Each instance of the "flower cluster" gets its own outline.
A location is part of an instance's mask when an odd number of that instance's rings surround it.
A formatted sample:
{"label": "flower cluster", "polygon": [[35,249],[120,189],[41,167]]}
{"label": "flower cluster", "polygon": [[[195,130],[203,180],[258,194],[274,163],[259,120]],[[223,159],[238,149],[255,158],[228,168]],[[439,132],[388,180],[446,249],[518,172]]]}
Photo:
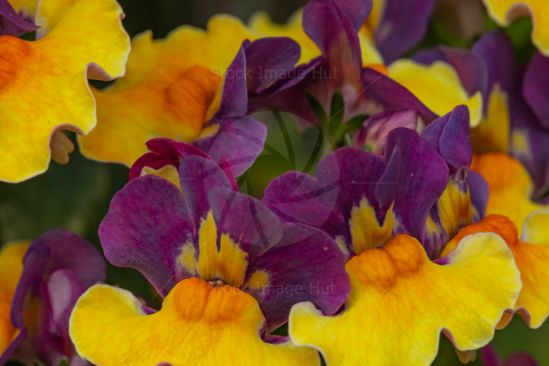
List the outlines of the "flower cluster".
{"label": "flower cluster", "polygon": [[[435,0],[311,0],[285,25],[276,24],[261,12],[246,24],[228,15],[213,16],[205,30],[183,25],[161,40],[146,31],[130,40],[121,23],[123,12],[115,0],[0,0],[0,180],[14,184],[46,171],[51,159],[66,164],[74,147],[73,131],[83,156],[93,160],[123,164],[129,168],[129,181],[114,195],[97,231],[104,256],[88,241],[66,230],[50,230],[32,241],[6,244],[0,251],[0,364],[12,359],[30,365],[235,365],[428,366],[436,359],[441,333],[449,339],[464,362],[479,356],[486,366],[538,364],[529,354],[515,354],[503,363],[488,343],[517,315],[532,329],[541,327],[549,315],[549,11],[543,0],[514,1],[484,0],[486,12],[496,23],[465,48],[429,43],[425,36],[435,12]],[[268,111],[283,124],[295,123],[293,142],[312,130],[318,135],[305,169],[287,170],[273,178],[255,197],[241,183],[266,149],[271,133]],[[162,304],[156,307],[115,284],[106,272],[110,265],[138,271]],[[526,61],[505,29],[521,8],[529,11],[534,23]],[[88,81],[119,78],[105,88]]]}

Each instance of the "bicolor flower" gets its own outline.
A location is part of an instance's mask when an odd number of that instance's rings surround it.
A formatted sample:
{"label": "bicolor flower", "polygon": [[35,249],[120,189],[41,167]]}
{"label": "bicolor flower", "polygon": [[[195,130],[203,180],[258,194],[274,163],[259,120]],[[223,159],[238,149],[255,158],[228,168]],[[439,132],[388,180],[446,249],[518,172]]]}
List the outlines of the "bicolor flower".
{"label": "bicolor flower", "polygon": [[[122,10],[115,0],[81,0],[69,2],[56,0],[44,0],[39,2],[34,13],[30,15],[37,27],[36,40],[29,41],[14,37],[12,32],[0,36],[0,83],[1,87],[0,104],[1,115],[0,140],[0,181],[17,182],[30,178],[47,170],[51,158],[65,164],[73,147],[69,139],[63,134],[63,129],[88,134],[96,125],[95,101],[89,89],[87,78],[105,80],[120,76],[124,73],[126,60],[129,49],[129,41],[121,23]],[[11,16],[15,11],[3,0],[0,7],[2,17],[0,29],[6,30],[6,11],[11,21],[21,22]],[[27,9],[31,2],[14,2],[18,9]]]}
{"label": "bicolor flower", "polygon": [[531,355],[525,352],[514,353],[505,360],[502,360],[496,353],[492,347],[487,347],[482,350],[482,361],[484,366],[538,366],[538,364]]}
{"label": "bicolor flower", "polygon": [[[402,86],[384,74],[384,67],[378,67],[381,61],[368,59],[369,50],[365,47],[364,36],[361,30],[371,9],[371,2],[367,0],[354,0],[341,2],[330,0],[312,0],[306,6],[303,12],[303,33],[307,35],[321,51],[321,55],[306,64],[300,64],[292,71],[287,73],[287,80],[276,83],[270,88],[258,93],[252,91],[249,95],[249,105],[252,110],[259,108],[281,109],[295,114],[322,127],[325,137],[334,145],[339,145],[344,137],[357,131],[368,115],[396,110],[407,109],[414,111],[426,124],[437,117],[412,94]],[[302,35],[295,39],[301,44],[304,43]],[[264,25],[261,29],[268,27]]]}
{"label": "bicolor flower", "polygon": [[86,360],[100,365],[154,365],[165,362],[175,365],[200,364],[220,364],[229,360],[240,365],[319,365],[317,352],[270,335],[271,330],[286,322],[292,305],[305,299],[314,303],[327,314],[335,314],[347,296],[349,283],[343,268],[344,259],[333,239],[320,230],[300,224],[284,224],[261,202],[235,191],[236,183],[215,161],[197,154],[188,154],[179,165],[179,187],[156,175],[146,175],[132,180],[114,198],[99,231],[106,258],[114,265],[138,269],[164,298],[162,308],[158,311],[146,308],[130,292],[101,284],[91,288],[81,297],[72,314],[70,332],[79,354]]}
{"label": "bicolor flower", "polygon": [[[301,222],[321,228],[335,237],[348,259],[345,268],[351,280],[351,292],[342,312],[334,316],[323,316],[310,302],[295,305],[290,315],[289,332],[294,343],[315,347],[321,351],[329,365],[429,365],[436,356],[440,332],[443,328],[458,350],[465,351],[480,348],[489,342],[505,310],[514,308],[521,286],[519,274],[511,252],[501,237],[492,230],[458,239],[459,245],[448,249],[448,242],[437,249],[424,245],[429,219],[449,184],[449,164],[432,146],[411,130],[400,127],[389,134],[385,158],[356,148],[340,148],[317,164],[317,178],[301,173],[290,172],[274,180],[266,190],[263,200],[279,216],[290,222]],[[439,215],[440,221],[453,216]]]}
{"label": "bicolor flower", "polygon": [[69,316],[78,297],[90,286],[105,279],[106,267],[103,258],[91,244],[76,235],[65,231],[57,230],[45,233],[30,244],[22,243],[4,247],[0,259],[2,263],[2,339],[0,363],[4,364],[12,358],[29,365],[37,364],[58,365],[65,361],[72,366],[87,365],[76,353],[68,334]]}
{"label": "bicolor flower", "polygon": [[526,14],[531,16],[533,25],[533,29],[531,37],[534,45],[545,55],[549,56],[549,29],[546,21],[549,13],[545,0],[484,0],[483,1],[487,8],[489,15],[501,26],[508,26],[517,18]]}
{"label": "bicolor flower", "polygon": [[152,32],[146,32],[134,38],[126,76],[105,90],[94,90],[98,105],[98,126],[90,135],[80,137],[79,141],[83,154],[95,160],[121,163],[130,166],[147,151],[146,142],[156,138],[166,138],[180,142],[193,143],[204,149],[215,141],[218,147],[221,140],[232,145],[241,143],[243,139],[247,139],[246,144],[254,145],[258,155],[262,148],[267,128],[248,115],[248,88],[258,91],[269,87],[283,76],[281,69],[293,67],[300,57],[299,45],[287,38],[272,38],[249,42],[260,37],[235,18],[219,14],[211,19],[206,30],[185,26],[176,29],[163,40],[152,40]]}

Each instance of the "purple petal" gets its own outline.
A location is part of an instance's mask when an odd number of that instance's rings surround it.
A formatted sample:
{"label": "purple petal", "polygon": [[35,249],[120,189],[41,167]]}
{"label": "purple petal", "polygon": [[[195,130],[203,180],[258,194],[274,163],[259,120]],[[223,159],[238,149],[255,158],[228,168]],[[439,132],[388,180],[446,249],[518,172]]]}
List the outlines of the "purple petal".
{"label": "purple petal", "polygon": [[472,160],[472,146],[470,141],[469,116],[469,111],[467,107],[463,106],[458,106],[448,114],[436,120],[427,126],[422,134],[422,138],[426,140],[434,149],[438,151],[451,167],[457,169],[469,166]]}
{"label": "purple petal", "polygon": [[[69,315],[76,300],[87,288],[94,284],[106,280],[106,265],[102,257],[96,249],[89,243],[75,234],[61,230],[53,230],[42,235],[32,243],[23,261],[23,271],[15,293],[12,305],[12,321],[14,325],[28,335],[23,347],[35,353],[38,358],[48,364],[57,364],[61,357],[71,358],[75,353],[68,335],[68,323]],[[28,310],[37,305],[41,307],[36,310],[37,318],[28,318]],[[23,340],[18,338],[17,343]]]}
{"label": "purple petal", "polygon": [[361,78],[363,91],[366,97],[380,104],[384,110],[393,110],[408,109],[416,111],[426,124],[438,117],[420,101],[407,89],[390,78],[370,68],[363,69]]}
{"label": "purple petal", "polygon": [[506,361],[504,365],[505,366],[538,366],[538,364],[529,354],[525,353],[518,353],[510,356]]}
{"label": "purple petal", "polygon": [[379,113],[374,115],[367,120],[357,135],[356,140],[358,147],[367,146],[369,150],[377,154],[383,155],[385,150],[389,133],[393,130],[400,127],[415,130],[417,129],[418,121],[417,111],[404,109],[406,110],[388,111]]}
{"label": "purple petal", "polygon": [[370,204],[377,209],[379,213],[382,217],[384,212],[379,212],[379,206],[375,197],[375,186],[382,175],[385,168],[385,164],[380,156],[358,149],[349,147],[339,149],[322,159],[317,166],[317,176],[323,187],[332,186],[337,186],[339,194],[338,199],[338,204],[346,219],[348,219],[354,206],[358,206],[362,199],[367,198]]}
{"label": "purple petal", "polygon": [[247,114],[248,95],[247,80],[247,68],[245,48],[247,41],[245,41],[227,70],[224,77],[224,82],[220,107],[214,118],[216,120],[232,117],[241,117]]}
{"label": "purple petal", "polygon": [[382,18],[379,25],[375,31],[375,36],[377,48],[383,56],[386,63],[389,64],[395,60],[415,45],[422,39],[426,32],[428,23],[434,8],[435,0],[386,0]]}
{"label": "purple petal", "polygon": [[549,103],[547,102],[549,99],[549,58],[544,56],[537,52],[533,57],[529,64],[524,77],[523,86],[523,92],[524,98],[544,128],[549,129]]}
{"label": "purple petal", "polygon": [[142,273],[161,295],[166,295],[179,279],[191,275],[176,266],[176,259],[184,245],[188,245],[195,235],[196,231],[196,223],[190,215],[182,194],[173,184],[159,177],[148,175],[131,181],[120,191],[116,194],[111,202],[109,210],[99,229],[99,236],[107,259],[115,266],[132,268]]}
{"label": "purple petal", "polygon": [[298,62],[301,54],[300,46],[290,38],[281,37],[279,38],[264,38],[251,42],[245,49],[247,65],[248,91],[255,94],[259,94],[286,76]]}
{"label": "purple petal", "polygon": [[347,298],[349,291],[349,281],[344,268],[345,260],[334,240],[324,232],[304,225],[294,224],[285,224],[283,237],[279,244],[254,260],[248,272],[252,274],[257,270],[267,272],[269,280],[268,286],[261,289],[248,289],[259,301],[268,322],[268,327],[272,329],[286,322],[291,307],[298,302],[311,301],[326,314],[331,315],[338,311]]}
{"label": "purple petal", "polygon": [[504,91],[509,92],[515,83],[517,66],[515,62],[515,54],[512,43],[506,34],[501,31],[495,31],[486,34],[479,40],[475,44],[472,49],[472,52],[478,55],[485,62],[487,74],[486,96],[490,95],[496,83]]}
{"label": "purple petal", "polygon": [[207,215],[210,210],[210,205],[208,201],[208,195],[211,190],[217,187],[221,187],[231,190],[235,189],[236,184],[228,178],[226,174],[217,163],[212,160],[196,156],[189,156],[182,161],[179,167],[180,183],[187,207],[194,223],[200,223]]}
{"label": "purple petal", "polygon": [[485,216],[486,210],[489,194],[489,188],[487,183],[481,175],[473,171],[468,169],[467,172],[467,184],[469,188],[471,202],[473,206],[476,210],[478,217],[472,218],[476,221]]}
{"label": "purple petal", "polygon": [[339,86],[347,83],[356,84],[362,64],[361,51],[357,31],[364,22],[371,8],[371,0],[345,0],[341,1],[329,0],[312,0],[306,5],[303,15],[303,27],[308,36],[314,41],[327,59],[334,74],[341,76],[331,80]]}
{"label": "purple petal", "polygon": [[387,167],[377,186],[375,192],[382,209],[387,209],[394,203],[393,209],[403,230],[422,241],[427,215],[446,187],[448,180],[449,172],[447,164],[435,150],[414,131],[407,129],[401,128],[393,131],[390,136],[386,153]]}
{"label": "purple petal", "polygon": [[228,234],[241,246],[244,251],[249,253],[253,256],[260,255],[279,242],[282,236],[282,224],[275,214],[261,202],[249,196],[235,192],[230,189],[217,187],[209,192],[209,200],[218,231],[223,234]]}
{"label": "purple petal", "polygon": [[218,163],[225,162],[235,176],[240,176],[252,165],[263,149],[267,133],[267,129],[265,125],[252,117],[244,117],[236,120],[228,120],[220,122],[220,129],[215,135],[209,138],[198,140],[196,146],[208,153]]}
{"label": "purple petal", "polygon": [[147,147],[151,152],[144,155],[137,160],[130,169],[129,178],[130,180],[140,177],[144,167],[148,167],[157,170],[167,165],[173,165],[174,167],[178,167],[181,160],[187,156],[196,155],[206,158],[210,157],[205,152],[189,144],[178,142],[165,138],[158,138],[147,141]]}
{"label": "purple petal", "polygon": [[7,0],[0,0],[0,36],[2,35],[19,36],[25,33],[37,31],[38,27],[32,21],[24,19],[23,17],[16,12]]}
{"label": "purple petal", "polygon": [[494,350],[492,346],[488,346],[484,348],[483,348],[481,352],[481,358],[484,366],[502,366],[502,363],[500,359]]}
{"label": "purple petal", "polygon": [[337,182],[327,185],[323,185],[315,178],[300,172],[289,172],[272,180],[265,190],[262,201],[274,212],[281,218],[288,222],[302,223],[314,227],[320,228],[327,232],[334,237],[345,234],[346,224],[343,215],[337,206],[337,200],[339,193],[339,186]]}

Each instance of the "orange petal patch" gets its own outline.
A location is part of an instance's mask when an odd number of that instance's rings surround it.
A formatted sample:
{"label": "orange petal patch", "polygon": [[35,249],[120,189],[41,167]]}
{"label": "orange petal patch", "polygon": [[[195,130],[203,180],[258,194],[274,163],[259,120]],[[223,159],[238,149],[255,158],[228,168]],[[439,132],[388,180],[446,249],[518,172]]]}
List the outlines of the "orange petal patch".
{"label": "orange petal patch", "polygon": [[450,337],[458,349],[464,351],[480,348],[491,340],[496,326],[505,310],[513,307],[520,291],[520,278],[511,253],[502,239],[493,233],[480,233],[463,238],[457,247],[443,259],[444,266],[430,261],[420,243],[407,235],[398,235],[382,249],[370,249],[351,259],[346,266],[351,282],[351,293],[345,309],[341,314],[330,317],[324,316],[310,303],[297,304],[291,311],[289,333],[296,344],[313,346],[321,351],[330,365],[392,366],[396,365],[423,366],[430,365],[437,353],[440,332],[444,330]]}
{"label": "orange petal patch", "polygon": [[104,79],[121,76],[124,72],[126,59],[129,51],[129,39],[121,24],[122,10],[114,0],[42,0],[37,11],[36,22],[39,26],[38,40],[31,42],[8,36],[0,37],[0,150],[0,181],[19,182],[46,171],[50,160],[50,138],[57,129],[69,129],[83,134],[89,133],[96,123],[94,99],[88,87],[87,76]]}
{"label": "orange petal patch", "polygon": [[530,200],[530,196],[533,191],[533,184],[528,172],[521,163],[505,154],[495,153],[484,154],[476,155],[471,166],[472,169],[480,174],[487,181],[489,188],[489,196],[486,213],[489,214],[499,214],[507,216],[514,223],[516,227],[521,228],[525,220],[531,213],[545,207]]}
{"label": "orange petal patch", "polygon": [[268,365],[303,366],[319,366],[319,357],[314,350],[303,347],[297,347],[290,343],[270,344],[263,341],[259,334],[264,319],[258,304],[252,296],[234,287],[228,286],[215,287],[200,279],[192,278],[178,283],[165,299],[161,310],[151,315],[144,314],[138,300],[126,291],[106,285],[93,285],[78,301],[70,319],[70,334],[79,355],[93,363],[104,366],[117,366],[121,365],[148,366],[165,362],[175,366],[202,366],[232,364],[246,366]]}

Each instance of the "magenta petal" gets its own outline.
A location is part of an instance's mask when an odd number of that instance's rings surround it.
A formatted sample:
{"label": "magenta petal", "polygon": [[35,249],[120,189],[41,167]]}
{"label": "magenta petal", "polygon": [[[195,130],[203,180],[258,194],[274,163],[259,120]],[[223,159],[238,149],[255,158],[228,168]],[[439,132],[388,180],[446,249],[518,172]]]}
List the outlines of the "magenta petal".
{"label": "magenta petal", "polygon": [[377,209],[379,209],[375,195],[375,187],[383,173],[385,166],[382,158],[374,154],[355,148],[348,147],[339,149],[322,159],[317,166],[317,175],[319,180],[323,186],[330,186],[334,185],[338,187],[338,204],[348,220],[353,207],[358,205],[363,198],[367,198],[370,204]]}
{"label": "magenta petal", "polygon": [[285,221],[297,223],[298,222],[322,229],[330,234],[334,237],[345,234],[346,224],[342,213],[339,209],[337,200],[339,195],[339,187],[338,182],[329,183],[326,185],[322,184],[315,178],[304,173],[298,172],[289,172],[272,180],[265,190],[262,201],[274,212]]}
{"label": "magenta petal", "polygon": [[371,151],[382,156],[384,154],[388,137],[391,131],[400,127],[415,130],[417,129],[418,121],[417,111],[405,109],[404,110],[388,111],[379,113],[372,116],[366,121],[356,137],[356,143],[360,149],[365,146]]}
{"label": "magenta petal", "polygon": [[197,147],[205,151],[213,159],[222,165],[226,164],[230,167],[230,171],[236,176],[240,176],[254,163],[256,159],[263,150],[267,134],[267,129],[265,125],[252,117],[244,117],[234,120],[228,120],[220,122],[220,128],[218,132],[211,137],[199,140],[195,143]]}
{"label": "magenta petal", "polygon": [[[47,364],[58,364],[62,357],[72,358],[75,354],[72,344],[68,336],[68,322],[70,313],[74,304],[83,291],[94,284],[105,280],[106,274],[106,265],[102,257],[96,249],[89,243],[75,234],[61,230],[56,230],[45,233],[32,243],[23,261],[23,271],[13,299],[12,308],[12,323],[26,335],[24,348],[29,352],[33,352],[39,359]],[[36,318],[27,318],[29,307],[39,305]],[[24,341],[18,337],[16,342]]]}
{"label": "magenta petal", "polygon": [[463,106],[458,106],[448,114],[434,121],[426,127],[422,134],[422,138],[428,142],[434,149],[438,151],[451,167],[457,169],[467,167],[471,164],[473,154],[472,147],[470,140],[470,132],[469,111],[467,107]]}
{"label": "magenta petal", "polygon": [[25,19],[20,15],[16,12],[7,0],[0,0],[0,36],[2,35],[19,36],[25,33],[37,31],[38,27],[34,23],[30,21]]}
{"label": "magenta petal", "polygon": [[247,114],[248,95],[247,78],[247,67],[245,49],[246,41],[239,50],[233,61],[227,70],[224,77],[224,82],[221,100],[221,105],[214,118],[214,120],[232,117],[240,117]]}
{"label": "magenta petal", "polygon": [[286,77],[288,74],[298,62],[301,54],[300,46],[296,42],[289,38],[283,37],[275,38],[262,38],[248,44],[245,49],[246,53],[247,68],[248,86],[249,93],[257,94],[261,93],[280,80]]}
{"label": "magenta petal", "polygon": [[279,244],[264,254],[254,259],[249,270],[251,274],[258,270],[268,273],[269,282],[267,287],[260,289],[247,289],[257,298],[268,321],[268,327],[272,329],[286,322],[291,306],[301,301],[311,301],[325,314],[333,314],[338,311],[347,298],[349,291],[349,280],[344,269],[345,259],[333,239],[321,231],[304,225],[294,224],[285,224],[283,237]]}
{"label": "magenta petal", "polygon": [[191,275],[176,266],[176,259],[184,245],[193,245],[189,242],[194,239],[196,232],[196,223],[190,215],[182,194],[173,184],[159,177],[148,175],[131,181],[120,191],[116,194],[111,202],[109,210],[102,222],[99,229],[99,236],[107,259],[115,266],[132,268],[141,272],[154,286],[160,295],[166,295],[179,279]]}
{"label": "magenta petal", "polygon": [[376,188],[376,196],[381,205],[382,209],[387,209],[394,203],[393,209],[404,232],[408,233],[422,241],[424,237],[424,231],[426,219],[430,210],[443,192],[448,182],[449,170],[447,164],[433,148],[414,131],[407,129],[401,128],[393,131],[390,135],[386,155],[387,161],[387,167]]}
{"label": "magenta petal", "polygon": [[504,365],[505,366],[538,366],[538,364],[529,354],[525,353],[518,353],[510,356],[506,361]]}
{"label": "magenta petal", "polygon": [[260,255],[265,252],[278,243],[282,236],[282,226],[278,217],[261,202],[249,196],[235,192],[226,188],[218,187],[209,191],[209,200],[219,233],[228,234],[241,246],[243,250],[249,253],[253,256]]}
{"label": "magenta petal", "polygon": [[524,98],[544,128],[549,129],[549,103],[547,102],[549,97],[549,58],[544,56],[537,52],[533,57],[529,64],[524,77],[523,86],[523,92]]}
{"label": "magenta petal", "polygon": [[208,201],[208,194],[213,188],[222,187],[231,190],[235,190],[236,184],[227,177],[227,175],[215,161],[197,156],[189,156],[182,161],[179,167],[180,184],[187,207],[192,217],[194,223],[198,223],[207,216],[207,214],[210,209],[210,205]]}
{"label": "magenta petal", "polygon": [[377,48],[383,56],[386,64],[390,64],[420,41],[426,33],[428,23],[435,5],[435,0],[385,0],[385,6],[380,23],[375,31],[375,36]]}

